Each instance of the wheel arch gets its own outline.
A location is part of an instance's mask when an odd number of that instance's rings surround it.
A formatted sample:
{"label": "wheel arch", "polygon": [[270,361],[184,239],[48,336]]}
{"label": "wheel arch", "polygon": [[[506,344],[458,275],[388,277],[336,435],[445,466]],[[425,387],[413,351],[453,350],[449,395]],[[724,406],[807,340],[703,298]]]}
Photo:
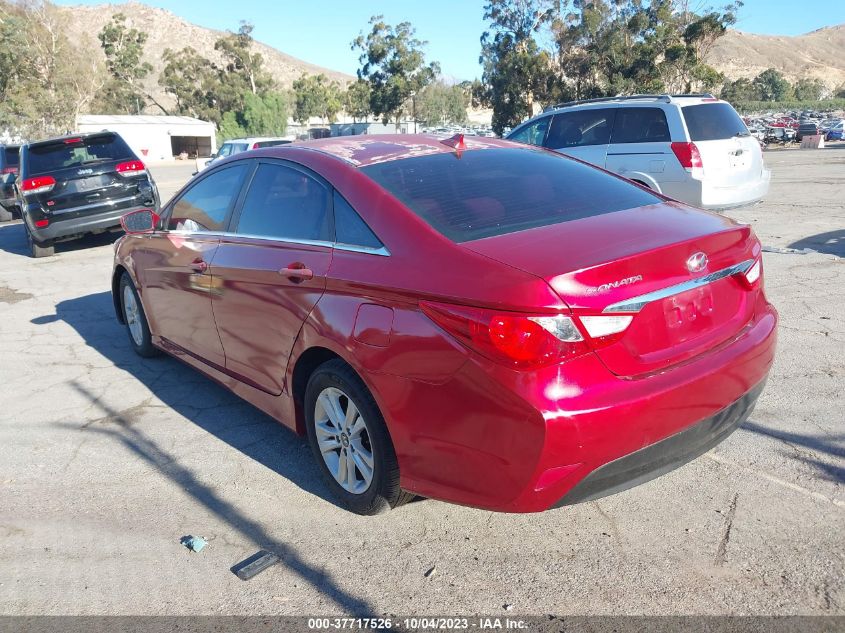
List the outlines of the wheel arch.
{"label": "wheel arch", "polygon": [[118,320],[121,324],[125,324],[125,319],[123,313],[123,308],[120,296],[120,280],[124,274],[129,274],[128,270],[123,265],[117,264],[113,272],[111,284],[113,304],[116,316]]}

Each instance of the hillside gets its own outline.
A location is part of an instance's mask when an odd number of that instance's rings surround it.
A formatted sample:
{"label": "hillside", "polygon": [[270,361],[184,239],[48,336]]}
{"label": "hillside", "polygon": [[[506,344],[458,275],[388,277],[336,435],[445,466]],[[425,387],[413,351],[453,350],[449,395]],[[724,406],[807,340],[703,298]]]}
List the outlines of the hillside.
{"label": "hillside", "polygon": [[[166,48],[178,50],[186,46],[191,46],[206,58],[213,60],[220,59],[213,45],[224,33],[194,25],[166,10],[151,7],[141,3],[132,2],[118,5],[75,6],[57,7],[66,21],[68,34],[73,41],[105,59],[97,39],[97,34],[116,12],[126,14],[128,24],[145,32],[149,35],[145,48],[145,60],[155,68],[146,86],[156,98],[166,106],[174,103],[158,85],[157,80],[163,66],[161,55]],[[257,42],[256,49],[262,54],[266,68],[280,86],[289,88],[294,80],[304,73],[311,74],[323,73],[329,78],[344,84],[354,79],[349,75],[314,65]],[[233,23],[232,28],[236,29],[238,25]]]}
{"label": "hillside", "polygon": [[814,77],[823,81],[828,87],[833,88],[845,84],[845,23],[793,37],[750,34],[740,31],[730,31],[716,43],[708,56],[708,62],[731,79],[752,78],[768,68],[775,68],[792,81],[804,77]]}

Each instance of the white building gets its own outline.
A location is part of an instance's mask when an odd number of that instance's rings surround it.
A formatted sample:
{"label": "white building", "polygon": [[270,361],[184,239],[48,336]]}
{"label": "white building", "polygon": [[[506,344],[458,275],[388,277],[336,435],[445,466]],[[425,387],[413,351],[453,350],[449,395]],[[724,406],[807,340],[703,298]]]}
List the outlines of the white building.
{"label": "white building", "polygon": [[76,130],[81,133],[97,132],[106,130],[116,132],[127,142],[141,160],[152,163],[170,161],[184,152],[191,158],[201,158],[210,156],[216,149],[216,129],[214,124],[190,117],[180,116],[135,115],[82,115],[77,117]]}

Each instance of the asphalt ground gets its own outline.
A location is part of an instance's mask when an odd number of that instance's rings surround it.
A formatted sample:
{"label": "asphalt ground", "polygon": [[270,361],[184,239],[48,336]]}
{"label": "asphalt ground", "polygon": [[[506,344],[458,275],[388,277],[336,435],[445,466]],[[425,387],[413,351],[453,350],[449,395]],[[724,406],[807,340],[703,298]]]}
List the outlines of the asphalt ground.
{"label": "asphalt ground", "polygon": [[[845,614],[845,315],[845,149],[833,149],[765,152],[774,176],[766,202],[728,214],[752,224],[765,245],[781,251],[764,253],[766,291],[781,314],[779,350],[769,383],[751,419],[721,445],[683,468],[632,490],[593,502],[533,515],[496,514],[425,499],[373,518],[358,517],[336,506],[319,477],[305,442],[216,384],[169,357],[147,360],[135,356],[114,316],[110,294],[113,234],[60,245],[54,257],[29,259],[20,221],[0,226],[0,614],[502,614]],[[261,548],[277,552],[283,561],[246,583],[230,569]],[[193,164],[153,169],[165,199],[187,179]],[[184,535],[203,535],[210,544],[198,554],[179,543]]]}

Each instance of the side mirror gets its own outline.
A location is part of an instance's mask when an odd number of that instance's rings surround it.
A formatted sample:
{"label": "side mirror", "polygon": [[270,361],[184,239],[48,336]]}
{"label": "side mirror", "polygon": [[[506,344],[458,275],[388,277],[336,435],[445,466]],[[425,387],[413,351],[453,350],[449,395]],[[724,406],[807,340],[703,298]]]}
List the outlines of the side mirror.
{"label": "side mirror", "polygon": [[152,209],[141,209],[123,215],[120,220],[122,227],[127,234],[140,234],[149,233],[155,230],[159,222],[159,217]]}

